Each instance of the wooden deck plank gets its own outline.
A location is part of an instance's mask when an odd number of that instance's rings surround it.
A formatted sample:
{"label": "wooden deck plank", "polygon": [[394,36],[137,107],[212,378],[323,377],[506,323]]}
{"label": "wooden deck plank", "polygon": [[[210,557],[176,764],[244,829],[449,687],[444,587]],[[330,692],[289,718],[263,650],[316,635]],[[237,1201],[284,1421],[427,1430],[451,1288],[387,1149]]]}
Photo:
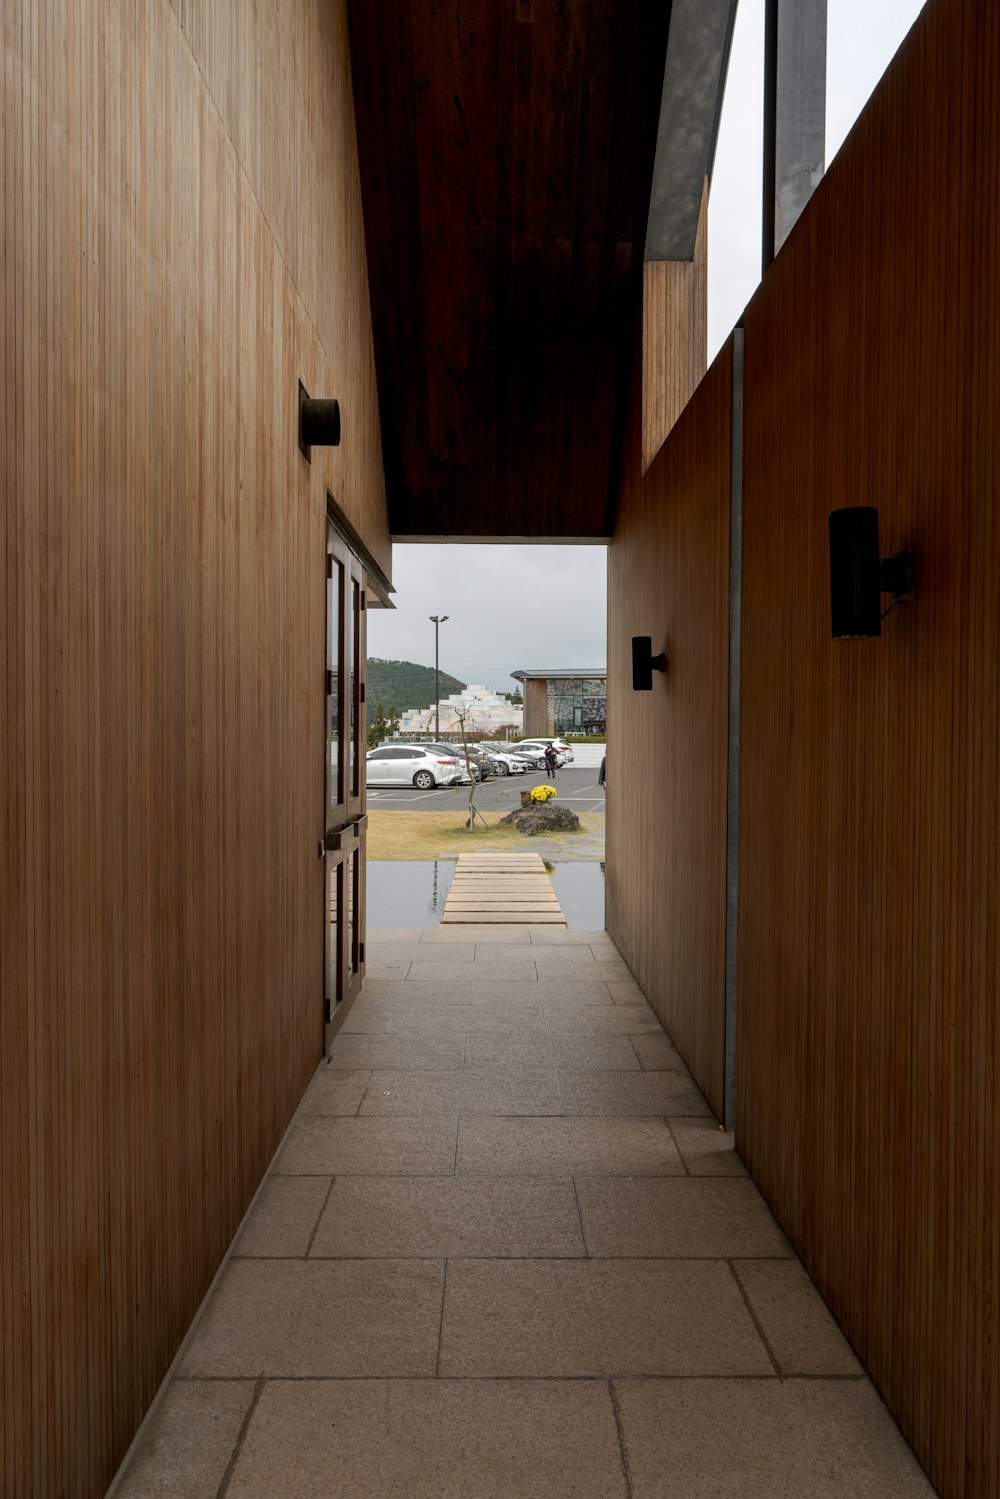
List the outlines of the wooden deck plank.
{"label": "wooden deck plank", "polygon": [[459,855],[441,923],[473,925],[479,923],[566,926],[565,918],[540,855]]}

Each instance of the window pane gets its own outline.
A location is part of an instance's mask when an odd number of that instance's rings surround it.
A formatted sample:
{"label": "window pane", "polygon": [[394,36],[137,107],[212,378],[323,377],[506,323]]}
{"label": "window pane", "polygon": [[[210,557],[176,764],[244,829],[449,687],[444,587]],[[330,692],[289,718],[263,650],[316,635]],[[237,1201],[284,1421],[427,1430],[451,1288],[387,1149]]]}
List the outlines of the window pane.
{"label": "window pane", "polygon": [[361,756],[360,738],[361,728],[361,717],[357,701],[361,664],[359,658],[361,646],[360,616],[361,612],[361,590],[357,579],[351,578],[351,683],[348,688],[351,699],[351,747],[351,796],[358,796],[358,762]]}
{"label": "window pane", "polygon": [[329,761],[329,804],[334,807],[343,801],[340,704],[340,686],[341,622],[343,611],[343,566],[333,557],[332,577],[328,581],[328,667],[329,675],[327,703],[327,738]]}
{"label": "window pane", "polygon": [[341,949],[340,931],[338,925],[338,911],[342,903],[343,862],[328,859],[328,924],[327,945],[328,963],[327,986],[327,1020],[331,1018],[342,991],[340,983]]}
{"label": "window pane", "polygon": [[348,954],[347,965],[347,986],[349,987],[357,969],[357,950],[355,924],[355,911],[357,895],[356,884],[358,869],[358,855],[355,851],[347,858],[346,867],[347,883],[347,915],[348,933],[347,950]]}

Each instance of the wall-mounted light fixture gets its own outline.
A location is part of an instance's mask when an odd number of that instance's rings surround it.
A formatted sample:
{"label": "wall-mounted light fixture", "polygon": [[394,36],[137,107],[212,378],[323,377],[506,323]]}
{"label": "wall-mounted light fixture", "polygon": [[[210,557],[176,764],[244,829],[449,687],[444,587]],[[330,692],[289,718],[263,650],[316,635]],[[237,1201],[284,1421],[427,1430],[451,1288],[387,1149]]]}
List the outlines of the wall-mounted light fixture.
{"label": "wall-mounted light fixture", "polygon": [[878,513],[874,507],[850,507],[831,512],[829,519],[832,635],[834,639],[875,638],[881,636],[881,594],[890,594],[895,604],[912,596],[912,555],[906,550],[884,559],[880,557]]}
{"label": "wall-mounted light fixture", "polygon": [[634,691],[647,691],[652,689],[652,671],[666,672],[666,656],[664,652],[654,657],[652,653],[652,637],[632,637],[632,683]]}
{"label": "wall-mounted light fixture", "polygon": [[335,399],[319,399],[311,398],[300,380],[299,385],[299,426],[298,441],[300,449],[310,463],[312,446],[338,446],[341,438],[341,428],[339,402]]}

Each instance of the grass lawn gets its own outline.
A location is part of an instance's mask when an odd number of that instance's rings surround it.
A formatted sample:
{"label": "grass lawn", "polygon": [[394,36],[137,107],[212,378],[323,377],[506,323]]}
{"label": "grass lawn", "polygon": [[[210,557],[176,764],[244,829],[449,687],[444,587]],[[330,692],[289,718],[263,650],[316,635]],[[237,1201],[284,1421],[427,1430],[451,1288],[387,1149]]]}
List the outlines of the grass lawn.
{"label": "grass lawn", "polygon": [[463,827],[463,812],[417,812],[377,810],[369,812],[367,852],[368,858],[378,860],[421,860],[452,856],[471,851],[502,851],[537,852],[544,855],[547,847],[555,841],[570,840],[594,833],[603,823],[603,818],[590,814],[581,814],[581,833],[560,833],[554,837],[545,835],[525,836],[510,826],[499,826],[497,813],[486,814],[490,827],[487,832],[477,820],[476,832],[471,834]]}

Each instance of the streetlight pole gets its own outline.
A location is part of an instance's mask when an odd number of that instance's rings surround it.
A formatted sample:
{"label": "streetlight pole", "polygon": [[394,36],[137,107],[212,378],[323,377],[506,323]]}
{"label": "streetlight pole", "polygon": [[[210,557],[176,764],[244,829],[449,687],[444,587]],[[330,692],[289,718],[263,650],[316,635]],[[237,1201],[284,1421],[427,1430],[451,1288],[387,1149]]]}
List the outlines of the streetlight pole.
{"label": "streetlight pole", "polygon": [[435,624],[435,738],[439,739],[440,735],[439,712],[440,697],[439,682],[439,625],[450,617],[446,616],[429,616],[430,620]]}

